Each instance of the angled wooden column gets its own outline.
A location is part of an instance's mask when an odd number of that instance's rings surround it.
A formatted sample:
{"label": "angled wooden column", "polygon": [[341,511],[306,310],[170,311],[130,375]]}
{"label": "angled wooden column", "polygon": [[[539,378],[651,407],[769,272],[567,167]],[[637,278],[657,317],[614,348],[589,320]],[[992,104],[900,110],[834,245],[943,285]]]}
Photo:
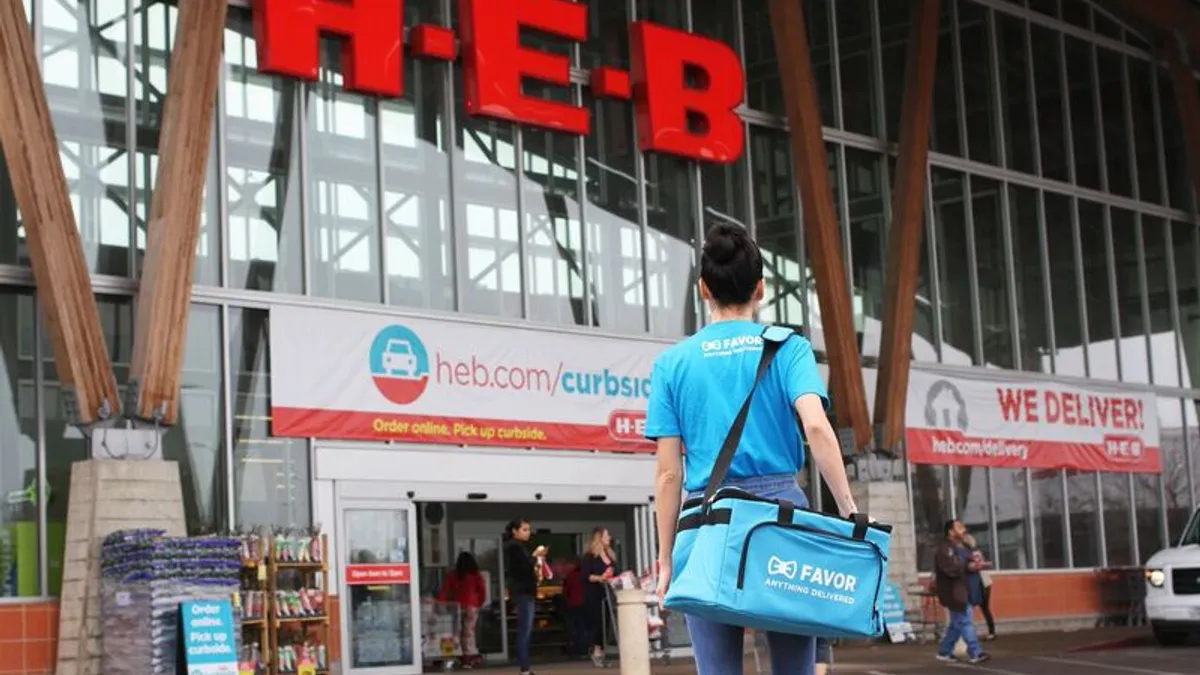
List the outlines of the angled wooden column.
{"label": "angled wooden column", "polygon": [[1182,123],[1185,139],[1185,148],[1191,181],[1195,195],[1200,200],[1200,92],[1197,88],[1197,82],[1192,73],[1191,59],[1187,58],[1190,52],[1174,38],[1168,40],[1167,48],[1163,50],[1165,54],[1177,104],[1177,111],[1162,110],[1164,115],[1178,114]]}
{"label": "angled wooden column", "polygon": [[905,425],[906,399],[911,359],[911,348],[924,221],[924,203],[933,101],[933,94],[941,4],[940,0],[913,0],[910,5],[910,26],[901,117],[898,161],[891,195],[893,220],[889,233],[879,370],[874,402],[875,424],[882,426],[882,448],[895,448],[902,437]]}
{"label": "angled wooden column", "polygon": [[160,154],[148,225],[148,242],[139,290],[131,379],[137,401],[127,415],[168,424],[176,421],[183,355],[185,347],[198,233],[199,234],[217,88],[221,75],[220,68],[227,4],[210,0],[180,0],[176,38],[171,57],[159,146]]}
{"label": "angled wooden column", "polygon": [[821,128],[821,116],[801,0],[770,0],[769,8],[789,124],[793,162],[803,204],[804,230],[816,283],[830,370],[830,386],[835,395],[835,406],[840,426],[853,428],[858,449],[870,442],[871,430],[845,266],[838,220],[828,175],[827,154]]}
{"label": "angled wooden column", "polygon": [[0,1],[0,141],[10,174],[14,196],[23,216],[32,269],[61,387],[73,395],[78,423],[91,424],[119,411],[116,383],[71,202],[32,36],[22,2],[15,0]]}
{"label": "angled wooden column", "polygon": [[1186,48],[1193,54],[1200,54],[1200,13],[1195,4],[1186,0],[1115,0],[1107,4],[1115,6],[1119,13],[1124,12],[1135,22],[1140,21],[1159,30],[1168,35],[1177,35],[1182,37]]}

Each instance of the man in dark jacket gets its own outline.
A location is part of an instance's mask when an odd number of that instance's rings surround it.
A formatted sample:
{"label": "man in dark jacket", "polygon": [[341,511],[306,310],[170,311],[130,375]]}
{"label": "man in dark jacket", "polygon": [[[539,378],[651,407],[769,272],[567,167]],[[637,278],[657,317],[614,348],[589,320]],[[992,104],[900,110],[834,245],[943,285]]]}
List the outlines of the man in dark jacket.
{"label": "man in dark jacket", "polygon": [[971,551],[963,544],[967,529],[958,519],[946,522],[944,529],[945,539],[936,549],[934,565],[936,589],[939,601],[951,614],[945,635],[939,646],[937,657],[940,661],[954,661],[953,651],[960,638],[966,642],[970,664],[977,664],[988,660],[990,656],[982,651],[973,623],[973,607],[970,601],[967,574],[976,570]]}

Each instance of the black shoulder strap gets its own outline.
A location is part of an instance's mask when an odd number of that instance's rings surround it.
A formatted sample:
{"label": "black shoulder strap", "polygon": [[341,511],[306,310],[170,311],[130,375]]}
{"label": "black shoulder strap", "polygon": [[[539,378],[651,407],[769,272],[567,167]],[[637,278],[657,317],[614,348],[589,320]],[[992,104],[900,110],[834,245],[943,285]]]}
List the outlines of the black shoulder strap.
{"label": "black shoulder strap", "polygon": [[705,493],[704,499],[707,504],[724,481],[738,448],[755,392],[782,346],[794,333],[791,329],[775,326],[768,326],[762,331],[763,349],[758,366],[755,379],[724,441],[711,473]]}

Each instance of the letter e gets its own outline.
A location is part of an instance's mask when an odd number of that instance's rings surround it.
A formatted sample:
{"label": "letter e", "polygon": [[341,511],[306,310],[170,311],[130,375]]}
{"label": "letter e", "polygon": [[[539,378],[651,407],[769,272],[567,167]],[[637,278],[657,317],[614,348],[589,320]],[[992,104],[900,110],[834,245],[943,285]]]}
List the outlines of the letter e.
{"label": "letter e", "polygon": [[1026,389],[1023,393],[1025,410],[1024,410],[1026,421],[1034,423],[1039,423],[1037,391],[1034,389]]}
{"label": "letter e", "polygon": [[562,0],[522,0],[518,2],[496,2],[492,0],[459,0],[464,77],[466,84],[465,106],[467,113],[527,124],[585,136],[590,129],[590,109],[523,94],[523,80],[531,79],[564,87],[570,86],[570,61],[568,57],[525,47],[520,44],[520,27],[527,27],[578,42],[586,42],[588,33],[588,8],[586,4]]}

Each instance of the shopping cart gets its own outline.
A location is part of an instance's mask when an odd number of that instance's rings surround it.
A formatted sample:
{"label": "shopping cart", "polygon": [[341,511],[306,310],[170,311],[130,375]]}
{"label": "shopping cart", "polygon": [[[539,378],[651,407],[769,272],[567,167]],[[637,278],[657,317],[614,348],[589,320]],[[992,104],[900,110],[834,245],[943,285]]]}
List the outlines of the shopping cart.
{"label": "shopping cart", "polygon": [[604,631],[605,643],[609,645],[608,632],[609,625],[615,631],[618,624],[616,591],[624,589],[639,588],[644,592],[647,611],[647,627],[651,659],[667,666],[672,661],[666,622],[668,612],[660,607],[657,596],[655,578],[648,574],[639,579],[630,572],[626,572],[605,584],[606,592],[605,602],[610,620]]}
{"label": "shopping cart", "polygon": [[425,598],[422,603],[421,619],[422,623],[422,648],[423,662],[426,667],[440,667],[444,670],[449,671],[457,667],[463,654],[461,641],[462,625],[462,609],[458,603],[438,601],[432,598]]}

